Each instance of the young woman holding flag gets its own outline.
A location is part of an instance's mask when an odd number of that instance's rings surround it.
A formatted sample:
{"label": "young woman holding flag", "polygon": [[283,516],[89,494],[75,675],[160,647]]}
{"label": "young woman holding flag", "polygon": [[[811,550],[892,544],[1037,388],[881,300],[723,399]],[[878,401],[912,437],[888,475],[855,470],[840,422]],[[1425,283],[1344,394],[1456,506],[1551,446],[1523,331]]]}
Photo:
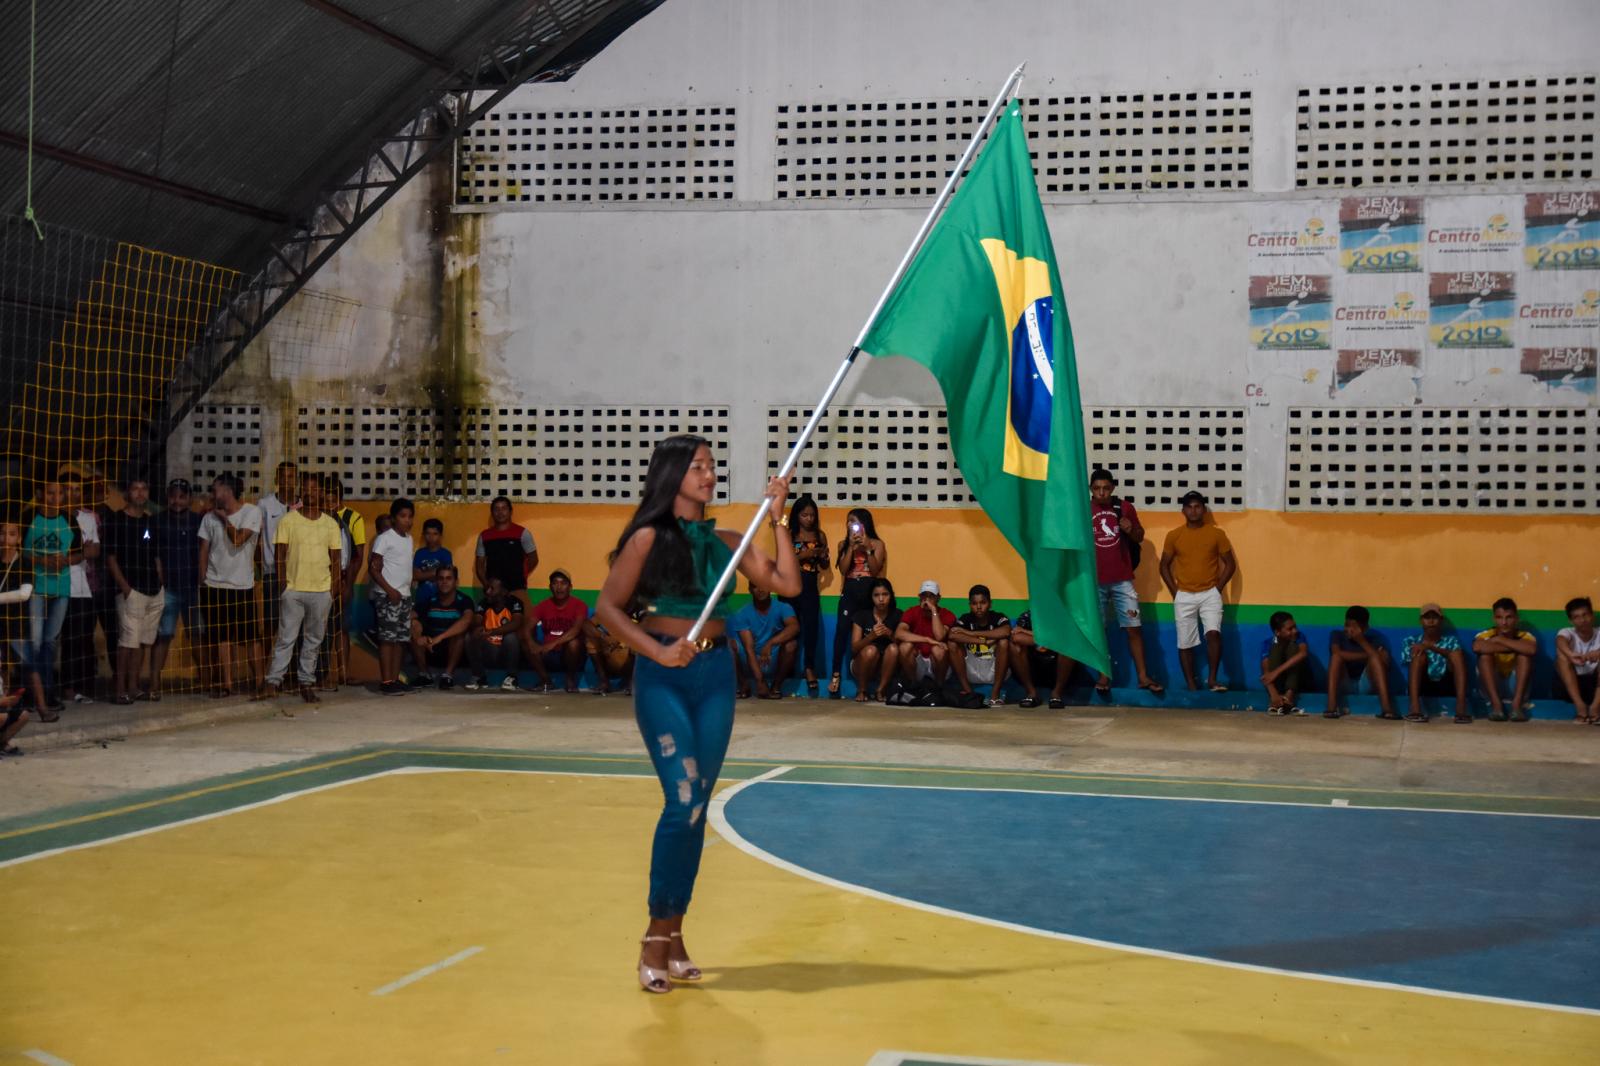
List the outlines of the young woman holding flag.
{"label": "young woman holding flag", "polygon": [[[717,474],[710,446],[703,438],[685,435],[663,439],[653,451],[640,504],[611,553],[611,569],[597,600],[596,617],[609,633],[632,647],[639,657],[634,680],[636,721],[663,790],[664,805],[656,827],[651,858],[648,931],[642,939],[638,973],[641,988],[652,993],[668,993],[674,980],[695,981],[701,977],[682,940],[682,923],[693,889],[704,841],[706,810],[731,737],[735,703],[735,665],[725,631],[730,587],[723,592],[697,642],[686,639],[740,540],[738,533],[717,529],[704,513],[715,493]],[[789,530],[780,528],[789,480],[773,478],[764,503],[776,537],[776,559],[752,543],[738,566],[747,579],[780,595],[796,596],[803,586]],[[646,609],[640,623],[630,617],[636,605]]]}

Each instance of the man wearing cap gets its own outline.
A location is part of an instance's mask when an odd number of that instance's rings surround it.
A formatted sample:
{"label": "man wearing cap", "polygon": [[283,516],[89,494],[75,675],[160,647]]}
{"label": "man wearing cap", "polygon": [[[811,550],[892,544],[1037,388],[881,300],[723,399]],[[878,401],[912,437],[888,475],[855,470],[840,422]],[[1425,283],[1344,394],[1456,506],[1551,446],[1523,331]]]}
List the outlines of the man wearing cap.
{"label": "man wearing cap", "polygon": [[1200,492],[1190,491],[1179,500],[1186,523],[1166,534],[1160,562],[1160,576],[1173,597],[1177,639],[1184,676],[1190,690],[1200,690],[1195,676],[1193,650],[1200,643],[1203,630],[1209,669],[1209,687],[1214,693],[1228,690],[1219,677],[1222,644],[1220,630],[1223,612],[1222,590],[1238,568],[1229,538],[1214,522],[1206,523],[1207,500]]}
{"label": "man wearing cap", "polygon": [[200,638],[199,588],[201,573],[199,565],[200,547],[199,531],[204,517],[191,509],[191,485],[185,478],[170,480],[167,489],[167,509],[157,518],[158,542],[165,574],[163,609],[154,645],[150,694],[152,699],[160,699],[161,676],[181,619],[192,657],[199,671],[198,681],[203,688],[207,681],[205,655],[208,643]]}
{"label": "man wearing cap", "polygon": [[1439,604],[1429,602],[1420,607],[1421,635],[1407,635],[1402,643],[1401,662],[1408,667],[1409,685],[1409,711],[1406,721],[1425,723],[1428,719],[1420,701],[1424,698],[1455,698],[1455,723],[1469,724],[1473,721],[1467,702],[1467,673],[1463,649],[1457,636],[1443,631],[1444,617]]}
{"label": "man wearing cap", "polygon": [[942,685],[949,668],[948,646],[949,630],[957,623],[954,614],[939,605],[941,593],[938,581],[926,580],[920,586],[917,605],[903,612],[900,623],[896,628],[894,637],[898,644],[901,663],[909,680],[930,676]]}
{"label": "man wearing cap", "polygon": [[527,633],[531,641],[534,630],[542,630],[542,639],[529,650],[529,659],[547,689],[551,684],[551,671],[560,670],[564,673],[565,691],[577,693],[585,659],[584,624],[590,615],[588,605],[571,594],[572,582],[565,569],[555,569],[549,576],[550,596],[535,606]]}

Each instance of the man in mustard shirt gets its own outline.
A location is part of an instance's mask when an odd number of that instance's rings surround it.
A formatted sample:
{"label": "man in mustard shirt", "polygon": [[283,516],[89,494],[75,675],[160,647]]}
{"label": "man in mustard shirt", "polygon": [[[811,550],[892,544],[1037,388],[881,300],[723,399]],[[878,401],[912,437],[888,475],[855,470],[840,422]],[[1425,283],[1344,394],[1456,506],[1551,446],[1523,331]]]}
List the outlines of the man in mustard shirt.
{"label": "man in mustard shirt", "polygon": [[300,639],[299,676],[301,697],[308,703],[321,702],[315,691],[318,652],[324,639],[334,591],[342,580],[341,554],[342,540],[339,524],[321,509],[321,486],[318,478],[306,478],[302,485],[302,509],[282,515],[274,534],[275,572],[281,590],[278,637],[261,697],[275,696],[280,690],[293,655],[296,639]]}
{"label": "man in mustard shirt", "polygon": [[1209,669],[1209,686],[1212,692],[1228,691],[1219,674],[1222,645],[1220,631],[1223,612],[1222,591],[1237,570],[1233,549],[1225,533],[1213,523],[1206,525],[1207,500],[1200,492],[1190,491],[1179,500],[1186,523],[1166,534],[1160,562],[1160,575],[1173,598],[1177,638],[1183,672],[1190,691],[1201,688],[1195,679],[1193,650],[1200,642],[1203,628]]}

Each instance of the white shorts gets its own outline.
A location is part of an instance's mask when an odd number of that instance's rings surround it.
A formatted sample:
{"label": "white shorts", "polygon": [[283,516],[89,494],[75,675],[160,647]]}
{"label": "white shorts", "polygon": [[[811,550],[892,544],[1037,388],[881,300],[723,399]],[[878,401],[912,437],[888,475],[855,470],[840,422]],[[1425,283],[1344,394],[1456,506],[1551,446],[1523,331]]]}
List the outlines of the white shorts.
{"label": "white shorts", "polygon": [[992,656],[979,656],[968,653],[965,659],[965,665],[969,682],[975,684],[993,684],[995,675],[996,659]]}
{"label": "white shorts", "polygon": [[123,648],[132,648],[153,645],[156,641],[165,601],[163,593],[159,591],[151,596],[131,589],[126,596],[117,597],[119,622],[118,645]]}
{"label": "white shorts", "polygon": [[1174,598],[1174,609],[1178,648],[1185,649],[1196,647],[1201,643],[1201,632],[1220,632],[1223,614],[1223,601],[1220,591],[1214,588],[1203,592],[1178,591]]}

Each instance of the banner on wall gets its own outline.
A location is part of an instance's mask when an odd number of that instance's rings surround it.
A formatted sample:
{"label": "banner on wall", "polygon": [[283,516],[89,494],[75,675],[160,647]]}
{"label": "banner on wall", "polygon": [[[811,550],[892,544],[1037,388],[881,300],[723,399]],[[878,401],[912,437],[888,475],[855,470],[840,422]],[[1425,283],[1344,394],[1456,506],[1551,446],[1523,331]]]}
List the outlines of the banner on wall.
{"label": "banner on wall", "polygon": [[1337,294],[1333,310],[1335,347],[1341,350],[1391,348],[1420,350],[1424,347],[1428,322],[1428,300],[1422,276],[1395,273],[1385,275],[1355,276],[1338,279]]}
{"label": "banner on wall", "polygon": [[1422,271],[1423,199],[1413,196],[1370,195],[1344,198],[1340,201],[1339,226],[1340,265],[1346,274],[1418,273]]}
{"label": "banner on wall", "polygon": [[1402,366],[1409,368],[1414,376],[1421,368],[1421,350],[1416,348],[1386,348],[1346,349],[1342,348],[1338,351],[1335,374],[1336,388],[1344,389],[1363,374],[1370,371]]}
{"label": "banner on wall", "polygon": [[1522,348],[1520,368],[1522,373],[1553,389],[1570,389],[1591,394],[1596,392],[1596,369],[1598,348],[1574,346],[1570,347]]}
{"label": "banner on wall", "polygon": [[1514,272],[1521,267],[1523,247],[1523,204],[1518,196],[1460,197],[1435,199],[1426,204],[1425,256],[1427,269],[1438,272],[1483,270]]}
{"label": "banner on wall", "polygon": [[1526,195],[1524,204],[1526,233],[1525,264],[1532,271],[1600,271],[1600,195],[1593,192],[1558,192]]}
{"label": "banner on wall", "polygon": [[1250,318],[1250,342],[1255,349],[1262,351],[1292,351],[1331,349],[1331,278],[1325,275],[1281,274],[1251,277],[1249,284]]}
{"label": "banner on wall", "polygon": [[1333,200],[1304,200],[1252,204],[1247,242],[1250,274],[1256,276],[1299,273],[1311,275],[1331,275],[1334,271],[1338,242],[1338,202]]}
{"label": "banner on wall", "polygon": [[1430,273],[1429,296],[1429,345],[1436,350],[1487,349],[1507,349],[1514,346],[1515,286],[1516,274],[1509,272],[1481,271]]}

